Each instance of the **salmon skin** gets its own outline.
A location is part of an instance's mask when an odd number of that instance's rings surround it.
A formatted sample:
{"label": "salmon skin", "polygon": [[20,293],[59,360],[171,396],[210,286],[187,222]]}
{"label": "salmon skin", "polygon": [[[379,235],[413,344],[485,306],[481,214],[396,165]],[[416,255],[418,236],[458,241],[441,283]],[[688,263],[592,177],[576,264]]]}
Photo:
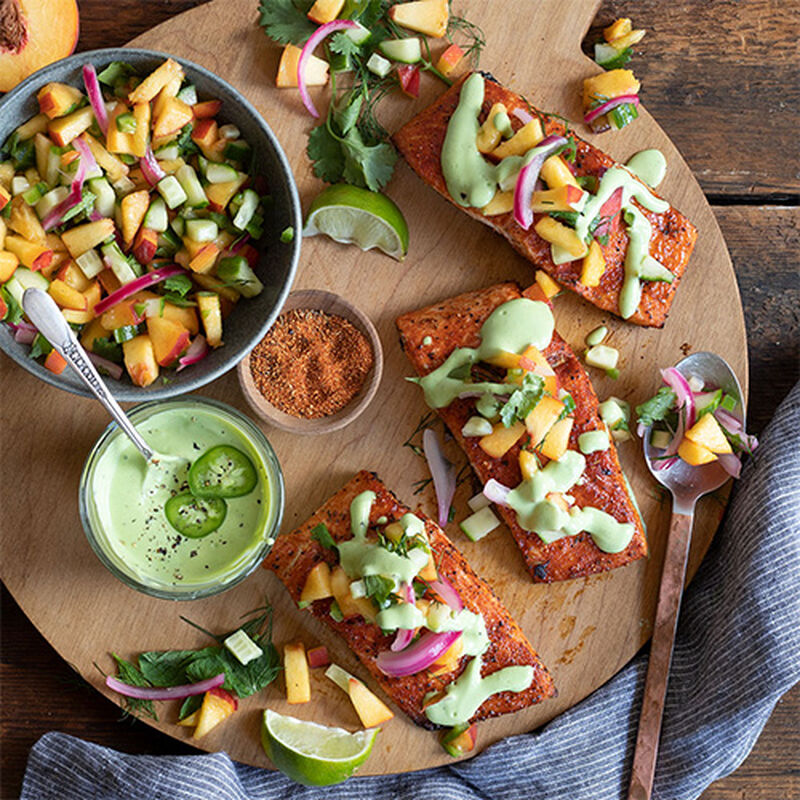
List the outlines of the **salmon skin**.
{"label": "salmon skin", "polygon": [[[589,534],[584,532],[545,544],[537,534],[522,529],[512,508],[497,508],[515,539],[534,582],[546,583],[576,578],[610,570],[644,557],[648,553],[643,523],[629,493],[612,439],[608,449],[587,455],[583,483],[569,490],[578,506],[592,506],[608,513],[621,522],[635,525],[634,535],[626,548],[618,553],[606,553],[598,548]],[[420,377],[434,371],[458,347],[477,347],[480,343],[480,328],[489,315],[499,306],[522,295],[517,283],[509,282],[458,296],[429,307],[402,315],[396,321],[404,351]],[[475,399],[456,399],[452,404],[437,411],[466,454],[482,485],[492,478],[509,487],[516,487],[522,480],[518,454],[529,438],[526,433],[502,458],[492,458],[478,445],[479,437],[464,437],[460,430],[475,412]],[[581,433],[602,427],[598,400],[586,372],[567,343],[554,331],[551,343],[543,352],[556,374],[560,387],[571,394],[575,402],[574,421],[569,441],[569,449],[578,450],[577,438]]]}
{"label": "salmon skin", "polygon": [[[435,102],[400,129],[393,138],[398,150],[421,179],[463,211],[502,234],[516,251],[563,286],[577,293],[599,308],[619,316],[619,298],[624,276],[624,263],[629,239],[619,213],[615,216],[609,230],[608,244],[600,245],[607,264],[598,287],[588,287],[581,283],[582,259],[557,265],[551,259],[550,244],[540,237],[532,227],[526,231],[515,220],[512,212],[485,217],[479,209],[460,206],[449,195],[441,165],[441,152],[449,120],[458,104],[463,79],[449,89]],[[661,215],[636,205],[653,226],[649,253],[674,275],[672,283],[642,280],[642,294],[638,309],[627,321],[646,327],[663,327],[677,288],[689,260],[698,234],[694,225],[672,206]],[[518,109],[538,116],[543,122],[546,135],[565,135],[565,127],[560,120],[534,109],[521,97],[506,89],[491,78],[486,78],[481,122],[495,102],[505,104],[515,130],[523,125],[513,112]],[[570,132],[576,142],[577,148],[574,171],[577,176],[594,176],[599,179],[606,169],[614,165],[614,159]],[[543,215],[535,214],[534,224]]]}
{"label": "salmon skin", "polygon": [[[483,657],[482,675],[487,675],[507,666],[528,665],[533,666],[534,676],[529,688],[521,692],[503,692],[490,696],[478,709],[471,722],[521,710],[555,694],[552,678],[518,625],[487,583],[476,574],[459,551],[436,524],[417,510],[416,515],[423,521],[439,575],[445,577],[457,590],[466,608],[483,615],[490,643]],[[308,574],[316,564],[323,560],[332,565],[336,563],[336,553],[312,538],[312,530],[323,522],[336,542],[351,538],[350,504],[357,495],[366,490],[375,491],[376,499],[369,514],[371,526],[384,515],[391,523],[409,511],[373,472],[360,471],[304,523],[292,532],[278,537],[263,566],[277,574],[295,602],[299,601]],[[459,676],[471,659],[463,656],[456,671],[435,677],[426,671],[406,677],[390,677],[381,672],[376,663],[378,654],[390,648],[395,634],[384,635],[379,627],[359,616],[348,617],[338,623],[330,615],[331,599],[315,601],[309,608],[312,614],[325,622],[342,637],[395,704],[418,725],[431,730],[438,727],[429,721],[423,710],[423,699],[427,693],[440,691]]]}

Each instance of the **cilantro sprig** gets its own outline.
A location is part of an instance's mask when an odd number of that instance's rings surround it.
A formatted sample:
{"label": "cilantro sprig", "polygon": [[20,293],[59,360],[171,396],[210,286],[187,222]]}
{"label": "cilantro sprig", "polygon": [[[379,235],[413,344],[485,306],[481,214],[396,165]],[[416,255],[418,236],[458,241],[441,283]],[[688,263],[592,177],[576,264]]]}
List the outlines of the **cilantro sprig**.
{"label": "cilantro sprig", "polygon": [[523,421],[538,403],[544,391],[544,380],[539,376],[530,372],[525,372],[521,386],[510,395],[500,411],[500,418],[504,426],[508,428],[518,421]]}

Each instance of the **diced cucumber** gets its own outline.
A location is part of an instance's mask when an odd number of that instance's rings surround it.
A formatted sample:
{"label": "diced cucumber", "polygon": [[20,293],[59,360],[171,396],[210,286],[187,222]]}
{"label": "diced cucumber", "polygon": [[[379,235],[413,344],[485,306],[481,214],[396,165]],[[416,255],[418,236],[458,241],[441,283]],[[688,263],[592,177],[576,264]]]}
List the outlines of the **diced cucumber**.
{"label": "diced cucumber", "polygon": [[736,408],[738,404],[738,400],[733,396],[728,393],[724,394],[720,403],[720,408],[732,413]]}
{"label": "diced cucumber", "polygon": [[485,436],[492,433],[493,427],[491,423],[485,418],[481,416],[471,416],[463,426],[461,430],[462,435],[466,437]]}
{"label": "diced cucumber", "polygon": [[499,417],[500,404],[496,398],[490,393],[484,393],[476,402],[476,411],[485,418],[490,421],[494,421]]}
{"label": "diced cucumber", "polygon": [[653,430],[651,433],[650,443],[652,448],[665,450],[669,445],[672,437],[667,431]]}
{"label": "diced cucumber", "polygon": [[90,190],[84,188],[81,200],[74,206],[64,213],[62,220],[64,222],[82,215],[86,216],[95,205],[96,197]]}
{"label": "diced cucumber", "polygon": [[594,45],[595,58],[595,62],[607,70],[617,69],[625,66],[630,59],[632,52],[631,48],[618,49],[612,45],[604,42],[599,42]]}
{"label": "diced cucumber", "polygon": [[169,222],[165,200],[160,196],[155,196],[151,201],[143,220],[142,225],[146,228],[153,230],[160,233],[167,229]]}
{"label": "diced cucumber", "polygon": [[194,85],[189,84],[182,88],[177,94],[177,98],[188,105],[192,106],[197,104],[198,100],[196,88]]}
{"label": "diced cucumber", "polygon": [[244,191],[241,205],[232,221],[234,226],[239,230],[243,231],[250,222],[257,209],[259,202],[259,196],[253,189],[248,189]]}
{"label": "diced cucumber", "polygon": [[185,225],[186,221],[183,216],[179,215],[170,220],[169,227],[178,237],[182,237],[185,233]]}
{"label": "diced cucumber", "polygon": [[674,279],[673,273],[654,258],[648,255],[643,260],[640,267],[639,276],[642,280],[672,283]]}
{"label": "diced cucumber", "polygon": [[379,44],[379,48],[384,55],[391,60],[407,64],[413,64],[419,62],[422,56],[420,41],[417,37],[409,37],[405,38],[384,40]]}
{"label": "diced cucumber", "polygon": [[190,239],[196,242],[210,242],[217,238],[219,232],[217,224],[213,221],[209,219],[191,219],[186,221],[185,226],[185,235]]}
{"label": "diced cucumber", "polygon": [[75,259],[76,263],[87,279],[92,279],[105,269],[102,259],[95,249],[90,249]]}
{"label": "diced cucumber", "polygon": [[100,178],[95,178],[89,181],[89,187],[95,196],[95,210],[104,217],[111,217],[114,212],[114,208],[116,201],[116,196],[114,191],[105,176]]}
{"label": "diced cucumber", "polygon": [[183,245],[181,238],[170,228],[168,228],[159,236],[158,243],[159,250],[163,250],[166,255],[172,255],[180,249]]}
{"label": "diced cucumber", "polygon": [[624,103],[607,112],[607,117],[611,126],[617,130],[621,129],[638,117],[638,111],[636,105],[629,103]]}
{"label": "diced cucumber", "polygon": [[239,139],[241,135],[240,131],[236,125],[229,123],[218,127],[218,136],[223,139],[230,140],[235,140]]}
{"label": "diced cucumber", "polygon": [[11,182],[11,191],[14,196],[22,194],[31,188],[30,184],[26,177],[22,175],[15,175]]}
{"label": "diced cucumber", "polygon": [[329,67],[331,72],[338,73],[350,72],[353,68],[351,57],[349,53],[332,53],[329,60]]}
{"label": "diced cucumber", "polygon": [[164,200],[169,208],[173,209],[181,205],[187,201],[187,195],[182,185],[175,175],[168,175],[160,180],[156,186],[157,190]]}
{"label": "diced cucumber", "polygon": [[490,505],[489,499],[481,492],[468,500],[467,503],[470,509],[474,512],[476,512]]}
{"label": "diced cucumber", "polygon": [[251,151],[249,146],[245,140],[236,140],[226,144],[223,154],[225,158],[231,160],[243,163],[249,158]]}
{"label": "diced cucumber", "polygon": [[205,174],[208,181],[213,184],[235,181],[238,177],[238,171],[228,164],[212,162],[208,164]]}
{"label": "diced cucumber", "polygon": [[48,185],[43,181],[39,181],[38,183],[26,191],[22,193],[23,199],[29,206],[34,206],[43,198],[48,191]]}
{"label": "diced cucumber", "polygon": [[126,326],[122,326],[113,330],[112,335],[115,342],[121,344],[134,338],[139,334],[139,328],[135,325],[130,325]]}
{"label": "diced cucumber", "polygon": [[458,524],[465,535],[473,542],[477,542],[500,525],[500,520],[496,517],[491,508],[487,506],[476,512]]}
{"label": "diced cucumber", "polygon": [[127,112],[117,116],[115,121],[117,130],[123,133],[131,134],[135,133],[137,126],[137,120],[131,112]]}
{"label": "diced cucumber", "polygon": [[692,392],[695,393],[703,392],[705,388],[705,385],[702,379],[695,375],[688,375],[687,382]]}
{"label": "diced cucumber", "polygon": [[576,257],[563,247],[552,243],[550,248],[551,252],[551,257],[555,265],[559,265],[576,260]]}
{"label": "diced cucumber", "polygon": [[722,401],[723,394],[722,389],[717,389],[716,391],[704,393],[696,394],[694,396],[696,413],[698,418],[717,409]]}
{"label": "diced cucumber", "polygon": [[135,185],[131,179],[127,175],[123,175],[116,181],[111,184],[114,191],[118,197],[123,197],[130,193],[135,189]]}
{"label": "diced cucumber", "polygon": [[368,70],[379,77],[385,77],[388,75],[392,68],[391,62],[376,52],[373,52],[366,64]]}
{"label": "diced cucumber", "polygon": [[120,249],[115,240],[101,246],[101,251],[107,264],[123,286],[138,277],[132,267]]}
{"label": "diced cucumber", "polygon": [[241,664],[245,665],[263,655],[263,651],[248,635],[243,629],[239,629],[224,640],[223,644],[226,649],[230,651]]}
{"label": "diced cucumber", "polygon": [[335,663],[331,663],[324,673],[326,677],[331,680],[345,692],[349,694],[349,679],[355,677]]}
{"label": "diced cucumber", "polygon": [[611,397],[599,405],[599,413],[603,421],[610,430],[615,430],[622,425],[627,425],[629,414],[629,405],[615,397]]}
{"label": "diced cucumber", "polygon": [[587,365],[601,369],[608,370],[616,369],[619,357],[619,351],[614,348],[600,344],[602,345],[596,345],[588,349],[585,353],[585,360]]}
{"label": "diced cucumber", "polygon": [[157,160],[166,160],[173,161],[180,157],[180,150],[177,144],[172,143],[163,146],[156,150],[154,154]]}
{"label": "diced cucumber", "polygon": [[[208,205],[208,199],[194,169],[189,164],[185,164],[177,170],[174,176],[177,180],[185,193],[187,203],[191,208],[204,207]],[[169,205],[169,199],[165,198]]]}
{"label": "diced cucumber", "polygon": [[585,343],[590,347],[598,345],[604,340],[608,332],[608,328],[605,326],[599,326],[590,332],[585,339]]}
{"label": "diced cucumber", "polygon": [[60,156],[61,158],[61,149],[55,146],[51,146],[48,151],[45,172],[43,177],[48,186],[52,187],[57,184],[61,167]]}
{"label": "diced cucumber", "polygon": [[232,256],[220,259],[216,268],[217,277],[228,285],[236,289],[243,296],[249,298],[258,295],[263,289],[263,285],[251,268],[246,258],[242,256]]}
{"label": "diced cucumber", "polygon": [[352,40],[355,44],[360,45],[367,41],[371,36],[371,32],[369,29],[357,22],[357,27],[344,30],[345,35]]}
{"label": "diced cucumber", "polygon": [[49,281],[41,273],[33,271],[23,266],[18,266],[11,277],[4,285],[8,292],[17,302],[21,307],[24,293],[28,288],[38,288],[47,291],[49,285]]}
{"label": "diced cucumber", "polygon": [[44,219],[53,209],[69,195],[69,189],[62,186],[57,186],[45,194],[36,204],[35,210],[40,219]]}

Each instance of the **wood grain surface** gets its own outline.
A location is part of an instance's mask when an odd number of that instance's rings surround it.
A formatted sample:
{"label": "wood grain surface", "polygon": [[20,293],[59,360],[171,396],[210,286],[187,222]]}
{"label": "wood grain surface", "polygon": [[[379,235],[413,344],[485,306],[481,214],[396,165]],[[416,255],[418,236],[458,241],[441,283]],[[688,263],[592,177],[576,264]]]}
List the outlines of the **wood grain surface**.
{"label": "wood grain surface", "polygon": [[[782,167],[769,176],[790,206],[765,208],[741,205],[716,209],[733,254],[748,322],[753,391],[749,411],[750,424],[757,433],[796,378],[798,285],[796,262],[798,223],[796,188],[783,153],[775,148],[775,163]],[[59,729],[132,752],[193,752],[189,749],[140,725],[115,725],[118,709],[70,678],[72,673],[33,629],[8,596],[4,594],[2,674],[4,690],[2,717],[3,755],[2,798],[16,796],[28,747],[44,730]],[[753,755],[735,775],[709,789],[705,798],[780,798],[797,796],[799,786],[793,768],[798,756],[797,691],[779,707]],[[112,5],[83,0],[83,48],[117,44],[158,21],[160,15],[170,14],[195,3],[117,2]],[[734,15],[748,31],[762,24],[774,31],[792,26],[797,4],[785,3],[785,11],[759,3],[694,3],[685,3],[676,29],[660,31],[664,47],[679,50],[686,31],[698,17],[714,11]],[[715,114],[701,113],[683,120],[668,103],[658,118],[674,138],[716,128],[718,140],[724,138],[724,114],[731,116],[755,100],[752,87],[739,96],[711,98]],[[786,87],[780,84],[787,65],[779,60],[770,63],[771,49],[762,42],[764,83],[757,90],[778,99]],[[726,164],[711,147],[702,170],[693,164],[705,189],[725,189]],[[670,64],[644,46],[636,71],[649,70],[648,88],[654,96]],[[660,23],[652,3],[615,3],[612,11],[633,15],[637,25],[654,28]],[[715,79],[714,37],[707,29],[699,43],[710,71],[709,84]],[[721,199],[730,204],[750,192],[750,182],[746,175]],[[611,18],[611,4],[602,8],[597,20]],[[646,93],[648,108],[657,107]]]}

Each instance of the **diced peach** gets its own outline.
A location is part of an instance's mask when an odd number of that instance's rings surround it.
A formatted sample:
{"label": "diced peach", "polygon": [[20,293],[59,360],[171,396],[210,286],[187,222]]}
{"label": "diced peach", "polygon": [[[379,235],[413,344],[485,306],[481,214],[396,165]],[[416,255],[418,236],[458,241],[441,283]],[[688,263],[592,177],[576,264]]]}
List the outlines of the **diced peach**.
{"label": "diced peach", "polygon": [[56,82],[47,84],[38,91],[37,95],[40,111],[50,119],[63,116],[77,103],[83,98],[83,94],[77,89],[66,84]]}
{"label": "diced peach", "polygon": [[690,439],[684,438],[681,442],[678,448],[678,455],[688,464],[694,466],[699,466],[717,460],[718,456],[705,446],[692,441]]}
{"label": "diced peach", "polygon": [[108,173],[109,179],[114,182],[129,174],[129,167],[123,162],[111,153],[97,140],[88,133],[83,133],[81,137],[89,147],[99,166]]}
{"label": "diced peach", "polygon": [[114,220],[107,218],[98,220],[80,225],[65,231],[62,235],[62,240],[73,258],[77,258],[87,251],[93,248],[114,234]]}
{"label": "diced peach", "polygon": [[43,276],[49,279],[56,272],[61,270],[67,261],[71,260],[67,252],[54,252],[52,257],[49,263],[42,267],[40,271]]}
{"label": "diced peach", "polygon": [[597,98],[614,98],[625,95],[637,94],[641,84],[636,80],[632,71],[625,69],[616,69],[609,71],[605,71],[584,80],[583,87],[583,98],[584,108],[588,109]]}
{"label": "diced peach", "polygon": [[10,279],[19,264],[19,258],[15,253],[4,250],[0,252],[0,283],[3,283]]}
{"label": "diced peach", "polygon": [[494,216],[505,213],[509,213],[513,210],[514,194],[513,190],[505,191],[498,190],[490,202],[481,208],[481,211],[484,216]]}
{"label": "diced peach", "polygon": [[199,324],[197,314],[194,308],[190,306],[178,306],[168,301],[160,305],[159,312],[160,316],[178,323],[187,329],[193,335],[197,334],[199,329]]}
{"label": "diced peach", "polygon": [[630,33],[632,29],[632,23],[630,18],[623,18],[625,17],[617,19],[610,25],[603,30],[604,39],[609,43],[613,42],[617,39]]}
{"label": "diced peach", "polygon": [[548,458],[556,460],[562,457],[568,448],[569,437],[575,420],[571,417],[565,417],[554,424],[547,433],[544,440],[539,449],[542,454]]}
{"label": "diced peach", "polygon": [[425,581],[434,581],[438,579],[438,574],[434,557],[432,552],[428,555],[428,560],[424,567],[420,570],[419,575],[420,578]]}
{"label": "diced peach", "polygon": [[374,621],[377,614],[371,601],[367,597],[353,598],[350,588],[350,580],[340,565],[336,565],[331,571],[331,591],[344,617],[360,616],[369,621]]}
{"label": "diced peach", "polygon": [[298,641],[284,645],[284,672],[286,688],[287,702],[291,704],[309,703],[311,694],[309,669],[304,646],[302,642]]}
{"label": "diced peach", "polygon": [[519,455],[519,464],[523,480],[530,480],[539,468],[539,463],[535,453],[524,449],[521,449]]}
{"label": "diced peach", "polygon": [[630,31],[626,34],[621,36],[614,40],[613,45],[618,51],[622,51],[629,47],[631,47],[643,39],[646,34],[646,29],[636,29]]}
{"label": "diced peach", "polygon": [[123,343],[123,356],[126,369],[134,384],[141,387],[145,387],[153,383],[159,374],[159,368],[150,338],[146,333],[135,337]]}
{"label": "diced peach", "polygon": [[448,673],[454,670],[457,666],[462,656],[464,647],[463,636],[459,636],[444,653],[441,654],[433,663],[429,669],[434,676]]}
{"label": "diced peach", "polygon": [[307,658],[309,667],[313,669],[328,666],[331,662],[329,654],[325,646],[318,646],[307,650]]}
{"label": "diced peach", "polygon": [[65,369],[67,362],[56,350],[52,350],[45,359],[44,363],[44,367],[55,374],[61,374]]}
{"label": "diced peach", "polygon": [[240,299],[240,294],[233,288],[225,285],[222,281],[212,275],[196,273],[192,273],[191,277],[193,281],[204,289],[214,293],[232,303],[236,303]]}
{"label": "diced peach", "polygon": [[194,727],[197,725],[197,721],[199,713],[199,709],[194,712],[186,717],[182,719],[177,722],[178,725],[186,727]]}
{"label": "diced peach", "polygon": [[31,138],[37,133],[43,133],[47,131],[47,127],[50,119],[44,114],[39,113],[18,127],[15,132],[16,132],[20,141],[24,141]]}
{"label": "diced peach", "polygon": [[71,150],[61,154],[60,159],[61,166],[66,167],[74,161],[80,158],[80,153],[75,150]]}
{"label": "diced peach", "polygon": [[49,265],[53,257],[53,251],[44,245],[34,243],[15,235],[6,235],[4,244],[5,248],[16,256],[22,265],[36,271],[41,270]]}
{"label": "diced peach", "polygon": [[202,149],[210,148],[218,139],[218,124],[215,119],[207,118],[198,121],[193,127],[191,135],[192,140]]}
{"label": "diced peach", "polygon": [[51,282],[48,288],[48,292],[60,307],[82,311],[86,311],[86,299],[84,295],[71,287],[62,280],[56,279]]}
{"label": "diced peach", "polygon": [[204,292],[197,294],[197,299],[198,307],[205,331],[208,344],[212,347],[218,347],[222,345],[222,321],[219,295],[211,293]]}
{"label": "diced peach", "polygon": [[697,444],[705,447],[715,454],[726,454],[732,452],[731,445],[713,414],[707,413],[700,417],[694,425],[686,431],[685,438]]}
{"label": "diced peach", "polygon": [[561,492],[550,492],[546,494],[545,499],[552,503],[563,511],[568,511],[569,508],[569,504],[567,500]]}
{"label": "diced peach", "polygon": [[226,690],[220,687],[216,687],[206,692],[201,706],[197,713],[197,723],[192,739],[200,739],[221,722],[235,712],[238,706],[238,702],[234,696]]}
{"label": "diced peach", "polygon": [[13,198],[8,219],[8,228],[17,233],[25,239],[38,244],[46,244],[46,234],[34,210],[24,201],[23,196],[19,195]]}
{"label": "diced peach", "polygon": [[171,97],[166,100],[161,114],[155,119],[153,127],[153,137],[162,137],[181,130],[185,125],[192,121],[194,117],[192,108],[176,97]]}
{"label": "diced peach", "polygon": [[354,677],[349,677],[348,682],[348,694],[362,724],[366,728],[374,727],[382,724],[393,718],[394,714],[383,701],[379,698],[364,684]]}
{"label": "diced peach", "polygon": [[222,101],[218,99],[214,99],[196,103],[192,108],[193,116],[198,119],[210,118],[216,116],[219,112],[222,105]]}
{"label": "diced peach", "polygon": [[345,0],[317,0],[307,13],[308,18],[320,25],[325,24],[334,20],[339,16],[345,3]]}
{"label": "diced peach", "polygon": [[595,287],[599,286],[601,278],[605,271],[606,261],[601,246],[594,238],[589,246],[588,252],[583,259],[580,281],[584,286],[591,287]]}
{"label": "diced peach", "polygon": [[185,351],[189,344],[190,336],[189,331],[178,323],[159,316],[147,317],[147,330],[150,337],[157,362],[161,366],[169,366]]}
{"label": "diced peach", "polygon": [[151,117],[151,109],[149,103],[138,103],[133,106],[133,114],[136,121],[136,128],[133,137],[132,145],[133,155],[140,158],[145,155],[149,138],[149,134]]}
{"label": "diced peach", "polygon": [[492,160],[499,161],[510,155],[523,155],[542,141],[544,137],[541,124],[537,117],[526,124],[521,128],[509,139],[501,143],[492,151],[488,155]]}
{"label": "diced peach", "polygon": [[556,422],[564,409],[564,404],[560,400],[545,394],[526,417],[525,424],[534,446],[538,445]]}
{"label": "diced peach", "polygon": [[[301,49],[291,44],[287,44],[282,53],[276,77],[276,87],[281,88],[294,88],[298,87],[297,70]],[[305,81],[307,86],[321,86],[326,84],[328,80],[329,63],[311,54],[307,61],[305,69]]]}
{"label": "diced peach", "polygon": [[453,43],[445,50],[439,58],[436,64],[436,69],[447,77],[453,72],[463,59],[465,54],[462,48],[458,45]]}
{"label": "diced peach", "polygon": [[105,293],[110,294],[120,288],[121,284],[119,280],[110,268],[106,268],[97,275],[97,279]]}
{"label": "diced peach", "polygon": [[96,339],[103,339],[109,336],[110,331],[103,326],[99,317],[92,320],[81,332],[80,340],[83,347],[88,351],[93,351],[93,344]]}
{"label": "diced peach", "polygon": [[134,307],[137,304],[131,300],[127,300],[116,304],[103,313],[100,318],[102,324],[105,329],[113,331],[118,328],[128,326],[137,325],[141,322],[143,317],[137,313]]}
{"label": "diced peach", "polygon": [[215,242],[208,242],[191,259],[188,266],[192,271],[200,273],[209,273],[213,268],[220,251]]}
{"label": "diced peach", "polygon": [[4,297],[0,293],[0,320],[4,320],[8,312],[8,305]]}
{"label": "diced peach", "polygon": [[332,597],[331,580],[331,573],[329,565],[325,561],[317,563],[308,574],[301,593],[300,603],[307,604],[317,600]]}
{"label": "diced peach", "polygon": [[502,135],[495,125],[494,122],[496,116],[501,113],[506,113],[506,106],[502,103],[494,103],[491,108],[485,120],[481,125],[476,136],[476,145],[479,151],[485,154],[489,153],[497,147],[502,139]]}
{"label": "diced peach", "polygon": [[158,246],[158,232],[142,227],[141,227],[136,235],[133,246],[132,253],[139,263],[146,265],[150,263],[155,256]]}
{"label": "diced peach", "polygon": [[131,244],[144,218],[150,203],[150,196],[148,190],[141,190],[130,193],[121,199],[121,207],[122,223],[121,225],[124,243],[126,248]]}
{"label": "diced peach", "polygon": [[109,113],[109,123],[106,138],[106,147],[110,153],[133,154],[133,135],[119,130],[116,123],[117,118],[124,114],[129,113],[128,107],[123,103],[117,102],[113,109]]}
{"label": "diced peach", "polygon": [[248,177],[241,173],[235,180],[214,184],[209,184],[205,189],[209,204],[209,209],[220,213],[224,211],[229,202],[242,186]]}
{"label": "diced peach", "polygon": [[11,201],[11,192],[4,186],[0,185],[0,210],[4,209],[7,204]]}
{"label": "diced peach", "polygon": [[518,421],[507,428],[501,423],[496,424],[493,428],[492,433],[482,437],[479,441],[479,446],[490,456],[494,458],[502,458],[508,450],[512,448],[525,432],[525,425]]}
{"label": "diced peach", "polygon": [[580,188],[578,181],[561,155],[553,155],[545,160],[540,171],[540,176],[547,184],[548,188],[553,189],[568,185]]}
{"label": "diced peach", "polygon": [[[159,91],[152,104],[151,111],[151,119],[157,118],[162,112],[168,98],[174,97],[179,93],[182,82],[182,76],[178,75],[166,83]],[[148,107],[151,104],[147,103]]]}
{"label": "diced peach", "polygon": [[101,286],[97,280],[93,280],[88,288],[82,292],[82,293],[86,299],[86,305],[87,311],[91,312],[94,317],[94,306],[101,300],[102,294]]}
{"label": "diced peach", "polygon": [[455,758],[465,755],[474,749],[477,741],[477,725],[474,723],[468,726],[460,725],[443,731],[440,737],[440,743],[445,751],[450,755]]}
{"label": "diced peach", "polygon": [[561,290],[561,286],[542,270],[537,270],[535,274],[535,279],[548,299],[555,297]]}
{"label": "diced peach", "polygon": [[61,147],[65,146],[88,129],[94,121],[94,115],[91,106],[86,106],[63,117],[59,117],[48,124],[48,132],[54,143]]}
{"label": "diced peach", "polygon": [[169,57],[168,59],[149,75],[128,94],[128,101],[132,104],[152,101],[164,86],[178,77],[183,78],[184,74],[181,65]]}
{"label": "diced peach", "polygon": [[449,17],[449,9],[448,0],[412,0],[412,2],[405,2],[392,5],[389,10],[389,16],[397,24],[408,29],[436,38],[442,38],[446,34]]}
{"label": "diced peach", "polygon": [[586,245],[577,235],[575,230],[548,216],[543,216],[536,222],[534,229],[541,238],[566,250],[577,259],[583,257],[589,251]]}
{"label": "diced peach", "polygon": [[539,191],[533,191],[531,199],[531,207],[534,212],[546,214],[552,211],[572,211],[582,198],[584,193],[582,189],[569,183],[560,187]]}
{"label": "diced peach", "polygon": [[7,233],[7,225],[4,217],[0,214],[0,251],[4,248],[5,237]]}

